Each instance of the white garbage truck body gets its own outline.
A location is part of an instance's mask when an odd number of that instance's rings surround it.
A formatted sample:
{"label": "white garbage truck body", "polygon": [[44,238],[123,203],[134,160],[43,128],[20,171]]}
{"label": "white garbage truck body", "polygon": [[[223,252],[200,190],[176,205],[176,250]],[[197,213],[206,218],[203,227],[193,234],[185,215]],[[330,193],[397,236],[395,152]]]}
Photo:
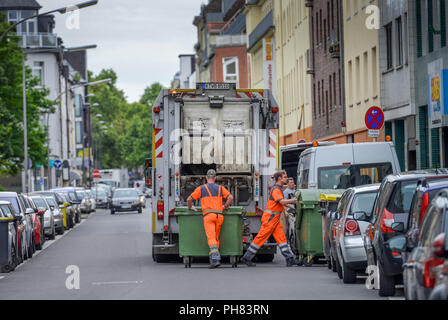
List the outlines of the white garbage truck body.
{"label": "white garbage truck body", "polygon": [[[176,207],[186,207],[188,196],[198,187],[206,182],[205,176],[208,169],[215,169],[217,173],[217,183],[226,187],[235,198],[232,206],[245,208],[244,221],[243,243],[245,250],[260,228],[262,215],[266,206],[269,189],[273,184],[272,175],[277,165],[277,139],[279,120],[279,108],[269,90],[237,90],[235,84],[221,83],[198,83],[196,90],[162,90],[153,107],[153,133],[152,168],[150,174],[152,181],[152,227],[153,239],[152,243],[153,257],[155,261],[163,261],[167,255],[179,255],[178,235],[179,229],[175,214]],[[273,259],[276,248],[274,241],[268,242],[259,253],[269,260]],[[200,201],[194,204],[200,209]]]}

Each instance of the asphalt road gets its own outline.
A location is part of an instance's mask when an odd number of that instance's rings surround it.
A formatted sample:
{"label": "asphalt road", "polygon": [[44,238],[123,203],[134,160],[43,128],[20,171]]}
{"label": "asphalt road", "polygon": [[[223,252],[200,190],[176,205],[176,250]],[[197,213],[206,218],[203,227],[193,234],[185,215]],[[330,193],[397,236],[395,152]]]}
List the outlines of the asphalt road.
{"label": "asphalt road", "polygon": [[[148,207],[143,214],[131,213],[123,213],[112,215],[107,210],[97,210],[74,229],[53,241],[47,241],[44,250],[9,274],[0,274],[0,299],[116,299],[235,300],[245,299],[256,300],[336,299],[359,300],[379,299],[377,291],[366,290],[361,277],[356,285],[344,285],[341,280],[324,266],[286,268],[282,257],[278,254],[273,263],[259,264],[254,269],[243,266],[233,269],[227,263],[217,270],[209,270],[206,263],[193,264],[192,269],[185,269],[182,263],[156,264],[151,257],[151,215]],[[79,290],[76,274],[79,269]],[[399,296],[391,299],[402,299]]]}

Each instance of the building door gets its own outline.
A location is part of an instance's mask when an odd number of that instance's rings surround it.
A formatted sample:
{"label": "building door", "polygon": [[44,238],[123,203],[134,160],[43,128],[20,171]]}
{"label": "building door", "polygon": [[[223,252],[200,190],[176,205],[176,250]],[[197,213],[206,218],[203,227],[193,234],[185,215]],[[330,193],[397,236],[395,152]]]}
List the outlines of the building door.
{"label": "building door", "polygon": [[404,120],[396,120],[394,121],[395,125],[395,136],[394,138],[397,156],[399,161],[400,165],[402,171],[405,171],[406,166],[405,165],[405,148],[404,150],[405,142],[405,129]]}

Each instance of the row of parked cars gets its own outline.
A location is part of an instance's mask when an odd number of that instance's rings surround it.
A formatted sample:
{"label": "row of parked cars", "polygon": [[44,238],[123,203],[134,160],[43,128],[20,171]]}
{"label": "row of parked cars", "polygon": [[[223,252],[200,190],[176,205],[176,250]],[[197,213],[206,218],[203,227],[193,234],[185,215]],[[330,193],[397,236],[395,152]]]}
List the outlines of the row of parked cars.
{"label": "row of parked cars", "polygon": [[329,222],[324,231],[324,241],[329,250],[328,265],[346,284],[356,283],[358,273],[368,273],[367,283],[369,288],[376,288],[381,297],[395,296],[396,285],[403,284],[405,298],[411,300],[448,299],[448,170],[444,169],[431,170],[388,175],[381,184],[360,186],[347,189],[340,199],[336,211],[328,211],[326,218]]}
{"label": "row of parked cars", "polygon": [[57,234],[62,235],[67,230],[73,228],[76,224],[81,222],[81,214],[95,211],[96,207],[102,204],[91,190],[87,190],[83,188],[67,187],[45,191],[22,194],[14,192],[0,192],[0,218],[8,220],[8,249],[7,258],[4,264],[0,265],[2,272],[11,272],[20,264],[24,261],[33,257],[36,250],[41,250],[46,240],[47,239],[54,240]]}

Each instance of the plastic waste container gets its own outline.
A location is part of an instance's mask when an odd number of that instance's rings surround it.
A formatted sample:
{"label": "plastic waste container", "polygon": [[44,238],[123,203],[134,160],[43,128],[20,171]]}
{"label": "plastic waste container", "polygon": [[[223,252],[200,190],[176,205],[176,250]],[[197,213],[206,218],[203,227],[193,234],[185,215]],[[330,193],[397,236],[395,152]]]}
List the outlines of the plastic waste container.
{"label": "plastic waste container", "polygon": [[342,194],[336,194],[321,194],[319,200],[320,212],[322,216],[322,228],[323,242],[324,254],[327,261],[327,265],[330,270],[332,268],[332,264],[330,252],[331,248],[331,229],[330,231],[332,216],[331,218],[332,213],[336,212],[338,204]]}
{"label": "plastic waste container", "polygon": [[[186,207],[179,207],[174,211],[177,218],[179,227],[179,254],[183,259],[185,267],[191,267],[193,257],[209,257],[209,248],[203,222],[203,214],[201,210],[197,212],[190,210]],[[220,246],[219,250],[222,257],[230,257],[230,262],[233,268],[237,268],[238,257],[243,254],[242,236],[243,230],[242,218],[244,207],[231,207],[224,212],[224,220],[220,234]]]}
{"label": "plastic waste container", "polygon": [[9,223],[13,222],[15,218],[9,217],[1,217],[1,214],[0,217],[0,266],[6,266],[10,264],[9,238]]}
{"label": "plastic waste container", "polygon": [[297,191],[296,196],[298,199],[297,205],[296,226],[296,237],[298,256],[298,261],[299,265],[311,266],[321,258],[325,257],[324,253],[323,240],[321,208],[319,205],[320,194],[324,194],[344,192],[343,190],[324,190],[302,189]]}

